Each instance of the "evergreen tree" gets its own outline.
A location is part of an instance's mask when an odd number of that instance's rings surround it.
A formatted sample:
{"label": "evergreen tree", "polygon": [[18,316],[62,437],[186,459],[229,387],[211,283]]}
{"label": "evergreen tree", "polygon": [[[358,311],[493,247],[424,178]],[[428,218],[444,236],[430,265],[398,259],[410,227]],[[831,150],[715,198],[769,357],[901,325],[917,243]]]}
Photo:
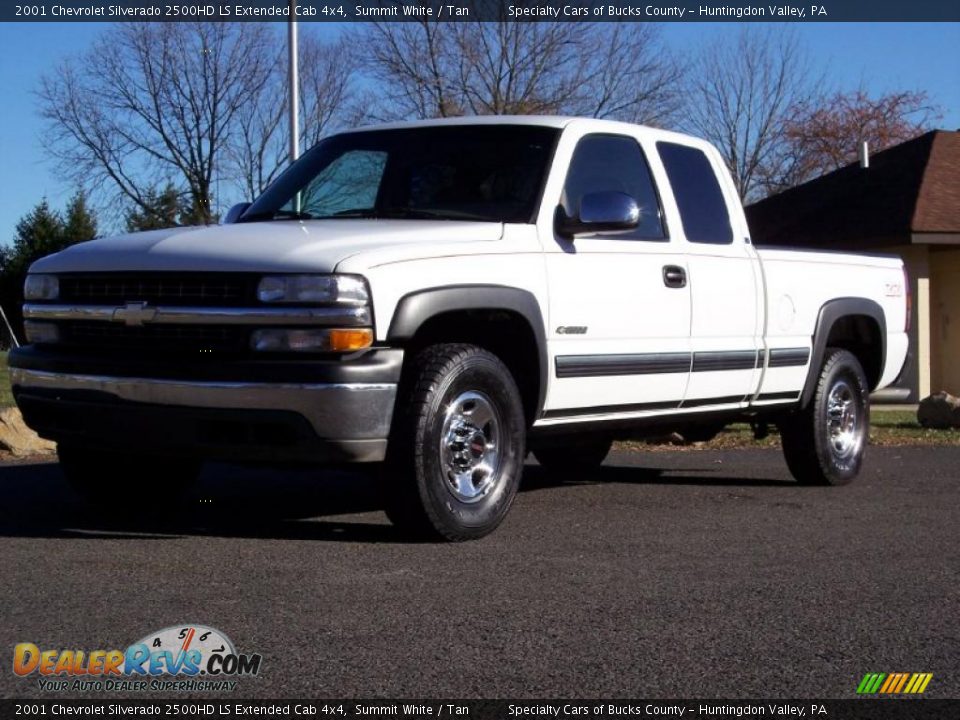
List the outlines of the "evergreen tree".
{"label": "evergreen tree", "polygon": [[218,222],[218,216],[211,210],[209,200],[199,200],[194,196],[192,201],[183,205],[179,217],[179,225],[202,225],[214,223]]}
{"label": "evergreen tree", "polygon": [[161,192],[153,189],[147,192],[143,207],[138,206],[133,208],[126,213],[126,227],[129,232],[133,232],[168,228],[178,226],[186,210],[180,194],[170,183]]}
{"label": "evergreen tree", "polygon": [[97,219],[94,212],[89,208],[85,191],[80,190],[72,197],[67,206],[63,227],[63,239],[66,244],[70,244],[94,239],[97,235]]}
{"label": "evergreen tree", "polygon": [[[97,222],[95,214],[87,205],[85,194],[81,190],[69,202],[65,219],[59,212],[52,208],[45,197],[18,222],[12,244],[0,249],[0,303],[18,334],[22,338],[21,311],[23,282],[31,264],[42,257],[59,251],[77,242],[93,239],[97,232]],[[0,337],[4,336],[6,332],[0,332]]]}
{"label": "evergreen tree", "polygon": [[16,226],[16,234],[11,248],[5,248],[2,257],[3,264],[2,271],[4,275],[24,273],[31,262],[41,257],[58,251],[64,247],[63,241],[64,225],[60,214],[51,208],[45,197],[34,209],[20,220]]}

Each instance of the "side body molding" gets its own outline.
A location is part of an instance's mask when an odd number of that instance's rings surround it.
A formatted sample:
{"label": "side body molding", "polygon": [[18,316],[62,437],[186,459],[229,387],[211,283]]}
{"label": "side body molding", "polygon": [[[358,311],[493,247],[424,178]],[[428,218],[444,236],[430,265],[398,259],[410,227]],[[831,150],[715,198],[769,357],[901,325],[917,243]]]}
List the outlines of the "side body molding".
{"label": "side body molding", "polygon": [[865,316],[875,320],[880,330],[880,375],[882,376],[886,361],[886,335],[887,329],[884,310],[877,302],[862,298],[838,298],[825,303],[820,311],[813,339],[813,348],[808,376],[801,397],[800,407],[806,407],[812,400],[819,371],[822,366],[829,336],[834,324],[841,318],[851,316]]}
{"label": "side body molding", "polygon": [[448,312],[472,310],[497,310],[517,313],[527,321],[533,333],[537,345],[539,365],[539,378],[538,399],[535,417],[540,417],[545,401],[548,372],[547,347],[544,322],[540,306],[534,295],[528,291],[507,286],[480,284],[471,284],[432,288],[410,293],[401,298],[398,303],[388,330],[388,341],[402,343],[411,339],[423,323],[434,317]]}

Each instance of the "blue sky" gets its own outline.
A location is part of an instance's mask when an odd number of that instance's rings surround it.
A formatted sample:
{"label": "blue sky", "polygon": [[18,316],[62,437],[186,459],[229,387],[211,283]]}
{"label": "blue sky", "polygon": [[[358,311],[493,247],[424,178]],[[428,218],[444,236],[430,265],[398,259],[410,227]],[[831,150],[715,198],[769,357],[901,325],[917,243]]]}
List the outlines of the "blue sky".
{"label": "blue sky", "polygon": [[[70,56],[84,50],[105,26],[97,23],[0,23],[0,75],[5,89],[0,111],[0,243],[10,243],[16,222],[45,195],[55,207],[62,207],[75,188],[61,182],[44,153],[42,139],[43,126],[36,112],[35,90],[40,76]],[[940,127],[960,130],[960,24],[936,23],[800,23],[794,25],[814,61],[827,69],[830,78],[839,88],[854,88],[862,84],[875,94],[896,89],[924,89],[945,112]],[[677,52],[694,51],[701,43],[720,34],[736,32],[736,23],[664,23],[662,27],[665,41]],[[314,24],[307,31],[333,35],[340,31],[335,25]]]}

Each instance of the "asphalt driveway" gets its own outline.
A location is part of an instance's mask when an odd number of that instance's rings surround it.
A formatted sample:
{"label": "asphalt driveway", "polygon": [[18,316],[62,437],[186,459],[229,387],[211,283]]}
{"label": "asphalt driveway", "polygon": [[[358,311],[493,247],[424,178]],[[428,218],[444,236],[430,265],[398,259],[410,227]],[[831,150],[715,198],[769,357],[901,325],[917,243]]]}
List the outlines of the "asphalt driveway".
{"label": "asphalt driveway", "polygon": [[241,651],[263,654],[261,676],[242,681],[234,697],[566,697],[850,697],[865,672],[933,672],[929,697],[960,697],[960,448],[872,448],[862,478],[846,488],[802,488],[791,480],[777,450],[752,450],[613,454],[597,477],[559,486],[532,464],[507,522],[491,538],[460,545],[403,544],[377,509],[370,480],[361,475],[209,467],[185,511],[144,521],[100,515],[74,498],[54,464],[7,464],[0,467],[0,652],[0,696],[43,697],[35,679],[16,678],[10,670],[13,644],[28,641],[48,648],[120,649],[150,632],[179,623],[200,622],[224,631]]}

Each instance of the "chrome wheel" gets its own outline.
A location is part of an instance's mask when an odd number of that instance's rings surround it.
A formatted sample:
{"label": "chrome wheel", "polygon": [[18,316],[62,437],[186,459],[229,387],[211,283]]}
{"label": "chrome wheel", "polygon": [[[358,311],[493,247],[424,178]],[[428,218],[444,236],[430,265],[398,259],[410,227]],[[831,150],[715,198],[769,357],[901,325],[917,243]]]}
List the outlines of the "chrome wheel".
{"label": "chrome wheel", "polygon": [[837,348],[827,348],[816,381],[815,391],[809,403],[782,416],[778,421],[784,455],[792,475],[803,485],[835,486],[849,484],[860,472],[867,447],[870,412],[869,407],[869,384],[858,358],[848,350]]}
{"label": "chrome wheel", "polygon": [[447,482],[447,487],[454,497],[462,502],[469,503],[478,501],[490,493],[497,485],[500,474],[503,423],[496,407],[489,397],[480,392],[468,391],[460,394],[446,408],[440,440],[441,465]]}
{"label": "chrome wheel", "polygon": [[831,453],[839,459],[846,459],[858,453],[863,443],[863,417],[859,411],[857,397],[850,385],[844,380],[839,380],[831,387],[827,400],[827,428]]}

